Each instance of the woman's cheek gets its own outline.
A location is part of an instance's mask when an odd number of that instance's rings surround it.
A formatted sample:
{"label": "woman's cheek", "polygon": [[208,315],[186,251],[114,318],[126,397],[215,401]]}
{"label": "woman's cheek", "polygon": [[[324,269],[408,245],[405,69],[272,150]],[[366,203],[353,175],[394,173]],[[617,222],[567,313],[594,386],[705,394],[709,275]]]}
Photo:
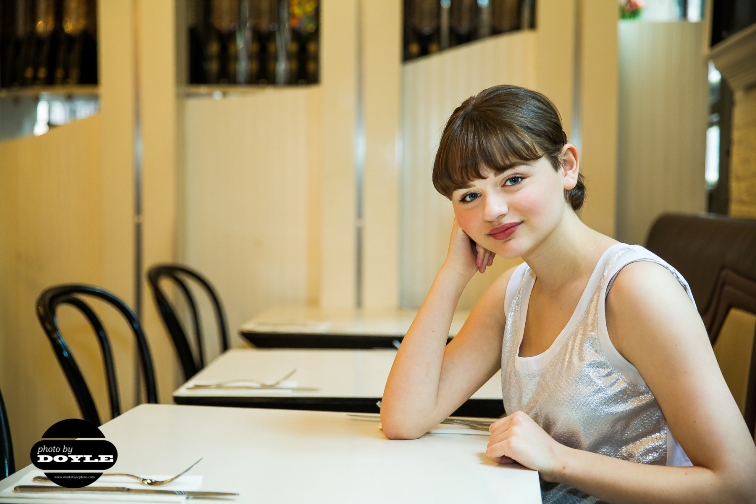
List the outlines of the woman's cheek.
{"label": "woman's cheek", "polygon": [[481,220],[479,216],[477,216],[476,212],[468,210],[461,210],[455,207],[454,211],[456,219],[460,226],[467,235],[475,241],[478,242],[484,237],[484,233],[480,228],[481,224]]}
{"label": "woman's cheek", "polygon": [[517,198],[510,205],[511,210],[517,209],[517,213],[525,217],[536,217],[546,211],[544,197],[536,191],[521,191]]}

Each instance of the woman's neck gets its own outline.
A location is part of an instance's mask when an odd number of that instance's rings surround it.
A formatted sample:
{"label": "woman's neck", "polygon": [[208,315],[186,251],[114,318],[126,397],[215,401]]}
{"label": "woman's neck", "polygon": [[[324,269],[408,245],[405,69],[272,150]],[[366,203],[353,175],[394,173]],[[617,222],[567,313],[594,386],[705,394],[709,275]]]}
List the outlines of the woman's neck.
{"label": "woman's neck", "polygon": [[599,259],[605,250],[617,241],[595,231],[584,224],[573,211],[567,209],[561,222],[553,232],[533,249],[523,258],[534,272],[542,289],[546,291],[556,291],[574,281],[578,281],[590,275]]}

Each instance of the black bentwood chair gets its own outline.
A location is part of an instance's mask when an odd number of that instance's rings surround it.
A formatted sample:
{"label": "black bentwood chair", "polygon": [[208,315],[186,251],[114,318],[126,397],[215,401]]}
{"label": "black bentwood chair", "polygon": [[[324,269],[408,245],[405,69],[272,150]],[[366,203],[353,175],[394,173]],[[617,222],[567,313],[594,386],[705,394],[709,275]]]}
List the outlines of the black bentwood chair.
{"label": "black bentwood chair", "polygon": [[[227,326],[224,311],[217,293],[210,283],[199,273],[187,267],[173,264],[159,264],[150,268],[148,272],[148,280],[164,324],[172,339],[174,347],[182,365],[185,380],[188,380],[204,367],[206,363],[201,321],[197,304],[187,281],[202,287],[213,305],[218,328],[222,352],[228,350],[228,341]],[[170,279],[178,288],[183,295],[191,315],[192,325],[196,343],[196,356],[192,350],[187,334],[176,313],[177,311],[160,285],[162,278]]]}
{"label": "black bentwood chair", "polygon": [[11,474],[15,472],[15,467],[12,443],[9,422],[2,395],[0,392],[0,454],[2,457],[2,466],[0,469],[0,480],[7,478]]}
{"label": "black bentwood chair", "polygon": [[[677,269],[688,281],[712,344],[716,342],[730,310],[734,308],[756,315],[756,220],[738,219],[711,214],[688,215],[680,214],[666,214],[659,217],[652,226],[647,241],[647,248],[661,257]],[[756,425],[756,341],[753,343],[744,413],[745,420],[753,436]]]}
{"label": "black bentwood chair", "polygon": [[102,425],[90,390],[59,328],[56,313],[60,305],[67,304],[77,308],[87,319],[97,337],[104,363],[112,418],[119,417],[121,410],[113,357],[108,337],[101,321],[83,297],[97,298],[113,306],[126,320],[131,328],[136,340],[147,397],[148,403],[157,403],[157,392],[152,360],[144,333],[136,314],[122,301],[111,293],[94,286],[72,284],[52,287],[44,291],[37,300],[36,310],[38,318],[52,346],[53,350],[75,396],[84,419],[97,426]]}

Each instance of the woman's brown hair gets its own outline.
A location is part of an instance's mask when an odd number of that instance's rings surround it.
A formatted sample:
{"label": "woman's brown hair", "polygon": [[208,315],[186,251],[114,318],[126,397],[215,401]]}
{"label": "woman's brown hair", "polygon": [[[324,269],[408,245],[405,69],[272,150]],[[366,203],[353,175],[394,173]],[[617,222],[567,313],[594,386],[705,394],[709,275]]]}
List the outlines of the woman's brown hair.
{"label": "woman's brown hair", "polygon": [[[512,85],[499,85],[487,89],[465,100],[451,115],[445,126],[435,158],[432,178],[435,189],[450,200],[454,191],[468,186],[472,180],[483,178],[480,169],[486,167],[499,174],[519,162],[537,160],[546,155],[556,171],[561,167],[560,153],[567,140],[558,110],[548,98],[537,92]],[[586,190],[581,173],[576,186],[565,192],[565,199],[575,211],[579,210],[584,202]]]}

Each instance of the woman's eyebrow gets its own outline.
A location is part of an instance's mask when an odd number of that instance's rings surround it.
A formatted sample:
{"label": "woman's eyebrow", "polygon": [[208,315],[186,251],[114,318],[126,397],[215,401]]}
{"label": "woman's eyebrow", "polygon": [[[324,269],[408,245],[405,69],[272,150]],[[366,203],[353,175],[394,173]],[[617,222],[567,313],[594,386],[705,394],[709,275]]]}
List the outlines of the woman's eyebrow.
{"label": "woman's eyebrow", "polygon": [[514,160],[504,164],[499,172],[499,174],[503,173],[510,170],[523,166],[531,166],[534,161]]}

